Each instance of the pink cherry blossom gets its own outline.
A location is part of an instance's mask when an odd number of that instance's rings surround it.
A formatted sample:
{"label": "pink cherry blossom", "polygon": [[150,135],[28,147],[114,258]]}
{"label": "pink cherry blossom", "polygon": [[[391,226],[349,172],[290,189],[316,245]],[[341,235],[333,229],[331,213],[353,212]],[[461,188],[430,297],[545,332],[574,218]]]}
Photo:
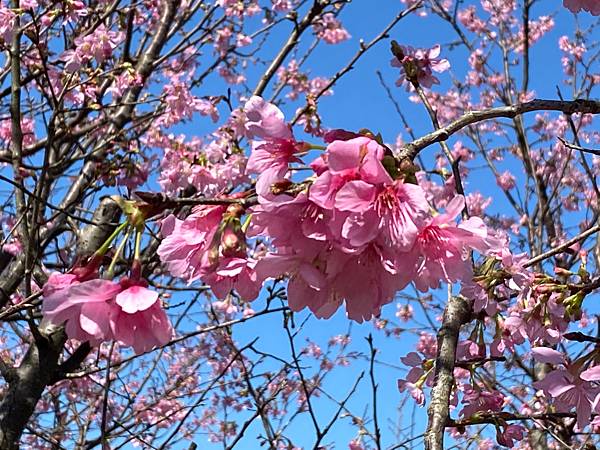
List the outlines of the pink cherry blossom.
{"label": "pink cherry blossom", "polygon": [[336,197],[337,209],[355,211],[349,215],[344,224],[342,234],[353,246],[357,247],[376,239],[384,246],[389,246],[398,251],[406,251],[412,247],[418,232],[416,224],[426,218],[429,212],[429,205],[425,198],[423,190],[417,185],[402,182],[398,180],[384,187],[369,201],[371,188],[368,184],[361,181],[349,182],[339,191]]}
{"label": "pink cherry blossom", "polygon": [[348,259],[332,282],[332,286],[336,297],[342,297],[345,301],[347,314],[349,318],[359,322],[370,319],[380,314],[381,307],[394,299],[395,293],[406,286],[410,280],[412,273],[408,270],[404,272],[396,270],[391,264],[383,249],[376,245],[371,244],[360,253]]}
{"label": "pink cherry blossom", "polygon": [[473,299],[473,308],[474,312],[479,312],[484,311],[488,316],[493,317],[501,308],[498,302],[495,300],[494,296],[489,294],[480,284],[474,282],[470,282],[470,280],[464,280],[461,287],[461,294],[468,298]]}
{"label": "pink cherry blossom", "polygon": [[63,55],[66,61],[65,68],[68,72],[73,72],[79,69],[83,65],[95,58],[98,64],[101,64],[112,55],[113,50],[118,46],[123,37],[122,33],[111,31],[102,23],[90,34],[83,37],[78,37],[75,41],[76,50],[67,50]]}
{"label": "pink cherry blossom", "polygon": [[433,379],[433,370],[426,372],[423,368],[428,361],[415,352],[411,352],[401,358],[402,363],[410,367],[411,367],[405,379],[400,379],[396,381],[400,392],[408,391],[418,405],[423,407],[425,400],[423,389],[423,385],[431,386]]}
{"label": "pink cherry blossom", "polygon": [[[358,211],[368,208],[374,200],[379,189],[384,183],[391,184],[392,179],[381,163],[385,153],[385,149],[375,141],[367,137],[359,137],[344,141],[334,141],[327,146],[327,169],[319,175],[310,188],[309,198],[318,205],[326,209],[336,208],[345,211]],[[344,187],[349,184],[345,191],[341,193],[339,200],[337,198],[338,194]]]}
{"label": "pink cherry blossom", "polygon": [[121,289],[120,284],[107,280],[95,279],[79,283],[73,278],[70,285],[66,284],[68,278],[51,277],[49,284],[45,289],[42,311],[45,319],[56,325],[61,325],[66,322],[65,329],[68,336],[81,342],[88,341],[94,345],[111,338],[111,314],[113,310],[112,302]]}
{"label": "pink cherry blossom", "polygon": [[284,121],[283,113],[274,105],[267,102],[260,97],[254,96],[249,99],[244,107],[246,118],[246,129],[249,137],[258,137],[265,140],[253,142],[252,149],[246,168],[247,172],[259,174],[256,189],[258,194],[265,198],[270,196],[271,185],[283,179],[288,170],[290,162],[302,162],[295,154],[303,150],[304,145],[295,141],[290,128]]}
{"label": "pink cherry blossom", "polygon": [[577,427],[582,431],[590,422],[592,411],[596,410],[600,396],[600,388],[597,383],[600,379],[600,374],[597,367],[581,372],[581,368],[573,365],[567,365],[565,368],[561,367],[552,371],[545,376],[543,380],[534,383],[534,387],[543,390],[546,395],[552,398],[557,411],[562,412],[570,412],[574,407],[577,415]]}
{"label": "pink cherry blossom", "polygon": [[333,13],[326,13],[320,17],[318,21],[314,25],[314,29],[317,36],[327,43],[330,44],[337,44],[346,40],[350,39],[350,35],[346,29],[344,29],[341,23]]}
{"label": "pink cherry blossom", "polygon": [[285,12],[289,11],[292,7],[293,2],[290,0],[271,0],[273,7],[274,10],[280,12]]}
{"label": "pink cherry blossom", "polygon": [[480,218],[473,217],[457,225],[454,221],[463,209],[464,203],[464,198],[458,195],[448,204],[446,213],[436,215],[420,228],[412,253],[417,255],[418,260],[417,275],[414,281],[418,289],[425,291],[430,288],[437,288],[441,280],[452,282],[471,279],[471,264],[468,258],[468,251],[472,249],[484,254],[494,251],[499,251],[501,247],[497,239],[489,235],[486,227]]}
{"label": "pink cherry blossom", "polygon": [[404,57],[400,60],[396,57],[392,59],[391,66],[401,68],[401,75],[395,84],[399,86],[408,79],[407,70],[415,73],[409,77],[414,77],[417,82],[424,87],[431,88],[433,84],[439,84],[439,80],[434,76],[432,71],[440,73],[446,71],[450,68],[450,63],[445,59],[438,59],[441,52],[441,45],[436,45],[430,49],[425,49],[415,48],[408,46],[400,46]]}
{"label": "pink cherry blossom", "polygon": [[395,266],[393,252],[376,242],[361,244],[360,249],[351,249],[339,234],[339,228],[333,225],[329,211],[320,207],[302,193],[296,197],[276,202],[264,203],[253,209],[253,223],[249,229],[250,236],[263,235],[269,237],[276,248],[276,252],[270,253],[258,261],[256,268],[259,280],[286,274],[290,277],[288,288],[288,300],[291,308],[296,311],[308,306],[318,317],[328,317],[345,301],[348,317],[358,321],[368,320],[374,315],[378,315],[381,307],[392,300],[395,293],[409,282],[413,266],[407,265],[405,270],[398,270]]}
{"label": "pink cherry blossom", "polygon": [[425,395],[421,387],[409,381],[399,379],[397,382],[399,392],[408,391],[414,400],[417,405],[422,406],[425,404]]}
{"label": "pink cherry blossom", "polygon": [[349,450],[365,450],[365,447],[361,444],[360,440],[356,439],[349,442],[348,447]]}
{"label": "pink cherry blossom", "polygon": [[246,118],[246,130],[250,138],[257,137],[264,140],[273,140],[278,139],[291,140],[293,136],[290,128],[284,120],[284,116],[280,109],[258,96],[253,96],[248,100],[244,106],[244,111]]}
{"label": "pink cherry blossom", "polygon": [[515,186],[515,177],[510,172],[506,171],[501,174],[497,177],[497,183],[502,189],[507,191],[514,188]]}
{"label": "pink cherry blossom", "polygon": [[[184,420],[186,415],[184,406],[182,402],[178,400],[165,398],[158,399],[158,403],[154,403],[153,401],[149,401],[145,404],[139,405],[140,410],[136,417],[140,422],[145,424],[150,423],[155,423],[158,429],[162,429],[167,428]],[[139,401],[143,401],[142,399],[138,399]]]}
{"label": "pink cherry blossom", "polygon": [[245,233],[241,229],[238,216],[239,210],[234,204],[228,208],[224,206],[203,206],[195,207],[194,212],[183,221],[171,216],[163,221],[162,233],[165,236],[157,252],[172,274],[187,278],[189,282],[201,279],[210,286],[217,297],[224,299],[232,289],[236,290],[244,300],[252,300],[257,297],[263,280],[258,278],[254,270],[255,261],[248,259]]}
{"label": "pink cherry blossom", "polygon": [[515,445],[514,441],[521,441],[526,434],[526,430],[523,426],[519,425],[510,424],[502,427],[502,432],[498,427],[496,437],[498,444],[505,446],[512,449]]}
{"label": "pink cherry blossom", "polygon": [[45,298],[46,298],[58,291],[66,288],[74,284],[78,283],[78,276],[73,273],[69,273],[63,274],[59,272],[52,272],[49,276],[47,281],[43,287],[43,293]]}
{"label": "pink cherry blossom", "polygon": [[504,325],[512,334],[512,340],[516,343],[522,343],[525,339],[537,346],[554,345],[560,342],[562,334],[567,330],[568,324],[565,306],[558,295],[554,294],[550,295],[549,298],[526,289],[520,289],[521,300],[517,307],[513,308],[510,315],[505,321]]}
{"label": "pink cherry blossom", "polygon": [[[186,142],[183,135],[176,136],[171,134],[166,135],[155,129],[154,132],[144,140],[144,144],[150,147],[158,147],[163,149],[164,155],[160,162],[159,182],[163,191],[171,195],[178,195],[185,190],[193,189],[200,194],[213,197],[232,190],[236,187],[248,181],[248,177],[245,172],[246,156],[228,151],[232,147],[231,138],[226,135],[224,131],[216,132],[212,135],[216,138],[208,143],[201,142],[198,138]],[[203,152],[199,153],[201,147]]]}
{"label": "pink cherry blossom", "polygon": [[158,249],[157,253],[170,272],[175,276],[183,277],[189,281],[193,281],[199,279],[201,275],[201,267],[204,255],[209,250],[218,227],[226,210],[226,206],[199,206],[183,221],[174,216],[170,216],[163,220],[161,231],[164,237]]}
{"label": "pink cherry blossom", "polygon": [[[256,268],[259,279],[265,279],[271,277],[277,277],[284,274],[289,276],[287,295],[290,308],[295,311],[300,311],[307,306],[317,317],[324,318],[330,317],[337,310],[341,303],[341,299],[335,296],[326,278],[327,266],[327,246],[316,242],[309,247],[304,247],[298,250],[282,249],[275,254],[269,254],[258,261]],[[323,265],[321,269],[315,267],[315,263]]]}
{"label": "pink cherry blossom", "polygon": [[4,6],[0,6],[0,36],[5,44],[10,44],[12,38],[15,18],[15,13],[10,9]]}
{"label": "pink cherry blossom", "polygon": [[140,285],[133,284],[121,292],[116,297],[116,303],[124,313],[131,314],[148,309],[151,306],[158,300],[158,293]]}
{"label": "pink cherry blossom", "polygon": [[414,315],[414,311],[412,306],[407,304],[408,305],[402,305],[398,304],[397,306],[398,308],[395,314],[397,318],[398,316],[402,321],[407,322],[412,319]]}
{"label": "pink cherry blossom", "polygon": [[171,339],[173,332],[170,322],[160,302],[158,293],[149,289],[142,283],[125,279],[120,282],[121,291],[116,294],[113,306],[110,315],[110,324],[113,338],[125,345],[133,347],[136,355],[150,350],[154,347],[167,344]]}
{"label": "pink cherry blossom", "polygon": [[475,5],[469,5],[463,9],[460,9],[457,16],[460,23],[472,32],[477,33],[481,33],[486,31],[486,22],[476,15],[477,10]]}
{"label": "pink cherry blossom", "polygon": [[171,78],[170,82],[164,86],[164,96],[166,105],[166,109],[161,121],[166,126],[171,126],[180,122],[186,119],[191,119],[194,113],[198,112],[202,115],[211,117],[214,123],[218,120],[219,116],[218,112],[214,104],[210,100],[196,97],[190,90],[184,74],[180,74]]}
{"label": "pink cherry blossom", "polygon": [[535,360],[544,363],[552,364],[556,365],[565,363],[565,359],[564,355],[560,352],[551,348],[545,347],[536,347],[532,349],[532,355]]}
{"label": "pink cherry blossom", "polygon": [[2,251],[12,255],[15,256],[17,255],[23,251],[23,246],[21,241],[17,238],[13,237],[8,242],[3,245],[2,245],[1,249]]}
{"label": "pink cherry blossom", "polygon": [[295,249],[312,248],[312,240],[325,241],[330,234],[328,223],[332,214],[309,200],[306,192],[301,192],[295,197],[280,195],[270,202],[263,202],[252,209],[252,220],[248,230],[248,236],[268,236],[275,247],[291,248]]}
{"label": "pink cherry blossom", "polygon": [[476,360],[480,359],[485,358],[486,354],[486,348],[484,344],[479,341],[475,341],[471,339],[466,339],[458,343],[456,354],[456,360]]}
{"label": "pink cherry blossom", "polygon": [[249,301],[253,300],[258,296],[262,283],[258,279],[254,269],[255,261],[251,261],[243,258],[233,258],[222,258],[217,268],[210,270],[207,274],[203,276],[203,281],[210,286],[213,292],[217,298],[224,299],[234,289],[239,293],[242,300]]}
{"label": "pink cherry blossom", "polygon": [[504,404],[505,399],[504,395],[497,391],[491,391],[484,390],[467,385],[464,390],[462,402],[465,405],[459,414],[466,419],[477,413],[484,412],[497,412],[501,410]]}
{"label": "pink cherry blossom", "polygon": [[64,325],[68,337],[82,342],[89,341],[93,346],[101,342],[115,339],[128,346],[133,346],[135,353],[142,353],[154,347],[168,343],[173,333],[170,323],[160,303],[158,293],[147,288],[143,282],[134,282],[124,278],[119,284],[109,280],[95,279],[79,282],[76,276],[71,274],[52,274],[44,288],[44,298],[42,311],[46,320],[56,325]]}
{"label": "pink cherry blossom", "polygon": [[277,182],[283,180],[289,168],[289,164],[293,162],[301,162],[301,160],[295,156],[299,149],[296,142],[284,140],[262,142],[258,141],[253,144],[253,148],[246,167],[247,173],[255,173],[259,174],[256,186],[257,193],[264,198],[269,197],[271,186]]}

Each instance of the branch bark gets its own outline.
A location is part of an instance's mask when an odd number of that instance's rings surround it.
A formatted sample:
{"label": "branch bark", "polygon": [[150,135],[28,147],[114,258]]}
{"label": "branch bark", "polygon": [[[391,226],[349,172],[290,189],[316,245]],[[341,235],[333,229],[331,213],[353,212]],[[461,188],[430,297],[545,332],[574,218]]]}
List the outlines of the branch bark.
{"label": "branch bark", "polygon": [[435,143],[444,141],[457,132],[470,125],[487,120],[504,117],[507,118],[514,118],[527,112],[542,111],[559,111],[569,115],[576,113],[600,114],[600,101],[587,100],[560,101],[556,100],[535,99],[531,101],[508,106],[504,106],[480,111],[471,111],[466,113],[458,119],[445,126],[411,142],[405,145],[399,155],[400,159],[407,158],[414,159],[421,150]]}
{"label": "branch bark", "polygon": [[448,303],[444,315],[442,325],[438,333],[438,352],[435,365],[435,375],[428,412],[429,419],[425,437],[425,450],[443,450],[444,432],[449,419],[449,400],[454,380],[453,371],[454,373],[457,344],[461,326],[467,322],[471,314],[471,304],[467,299],[461,296],[452,296]]}

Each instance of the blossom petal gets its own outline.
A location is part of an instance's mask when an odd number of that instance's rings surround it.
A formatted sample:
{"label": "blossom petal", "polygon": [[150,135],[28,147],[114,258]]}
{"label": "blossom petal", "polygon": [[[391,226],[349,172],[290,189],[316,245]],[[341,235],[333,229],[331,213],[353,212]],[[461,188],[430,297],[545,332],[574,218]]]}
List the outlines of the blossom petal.
{"label": "blossom petal", "polygon": [[596,381],[600,380],[600,365],[597,365],[582,372],[581,371],[580,377],[582,380],[589,381]]}
{"label": "blossom petal", "polygon": [[123,291],[116,296],[116,302],[124,312],[131,314],[145,310],[152,306],[158,299],[159,293],[138,285],[134,285]]}
{"label": "blossom petal", "polygon": [[551,348],[545,347],[536,347],[531,350],[533,358],[538,362],[558,365],[559,364],[564,364],[565,360],[564,355],[560,352]]}
{"label": "blossom petal", "polygon": [[369,208],[375,199],[376,191],[375,187],[372,185],[360,180],[347,182],[336,194],[335,203],[336,208],[342,211],[347,211],[360,212]]}

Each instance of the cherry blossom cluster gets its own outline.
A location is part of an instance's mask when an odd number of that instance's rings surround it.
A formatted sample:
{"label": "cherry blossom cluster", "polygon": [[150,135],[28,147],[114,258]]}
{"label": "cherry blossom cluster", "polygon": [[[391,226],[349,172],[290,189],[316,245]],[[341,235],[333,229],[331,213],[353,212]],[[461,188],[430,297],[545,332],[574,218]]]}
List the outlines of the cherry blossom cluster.
{"label": "cherry blossom cluster", "polygon": [[[473,300],[473,312],[479,316],[469,337],[458,343],[454,376],[456,380],[469,379],[469,373],[463,366],[488,360],[501,360],[517,352],[517,346],[522,346],[526,354],[528,347],[533,360],[553,368],[539,381],[534,384],[540,395],[535,402],[521,406],[521,414],[543,413],[550,405],[560,413],[575,412],[577,428],[582,431],[591,422],[595,428],[598,422],[592,416],[599,413],[600,392],[597,385],[600,375],[596,349],[581,355],[574,361],[562,352],[552,348],[568,338],[578,338],[568,333],[569,322],[578,320],[581,327],[588,322],[582,310],[583,301],[589,292],[588,284],[593,283],[585,271],[575,274],[560,268],[556,269],[557,278],[526,269],[526,254],[514,255],[504,249],[500,253],[489,259],[479,268],[472,284],[463,286],[462,295]],[[410,368],[405,378],[398,381],[400,392],[407,391],[420,406],[425,403],[425,389],[432,386],[436,352],[436,342],[423,334],[415,352],[411,352],[400,360]],[[497,391],[492,391],[484,384],[471,382],[457,383],[453,392],[452,405],[458,405],[459,400],[464,406],[459,415],[468,420],[476,414],[500,412],[505,405],[504,396]],[[503,431],[498,433],[497,440],[499,444],[511,447],[514,440],[522,440],[523,430],[514,425],[506,425]],[[493,322],[495,326],[491,343],[484,332]],[[514,298],[515,304],[508,302]],[[487,318],[494,318],[490,323]]]}
{"label": "cherry blossom cluster", "polygon": [[163,148],[164,155],[160,162],[160,171],[158,181],[163,192],[175,196],[186,190],[190,190],[206,196],[214,196],[220,193],[237,187],[248,181],[245,168],[248,158],[242,153],[235,150],[235,123],[232,119],[231,123],[213,133],[213,139],[207,142],[196,138],[190,141],[186,141],[185,136],[165,133],[158,129],[147,135],[143,141],[144,145],[151,148]]}
{"label": "cherry blossom cluster", "polygon": [[[52,272],[43,287],[43,302],[42,309],[44,320],[57,326],[64,325],[68,337],[83,342],[89,342],[93,345],[114,340],[125,346],[133,347],[135,353],[140,354],[167,343],[171,340],[173,333],[172,327],[159,298],[158,292],[148,288],[148,283],[140,276],[141,268],[138,261],[134,261],[130,276],[121,278],[118,282],[105,278],[99,278],[99,267],[102,262],[104,251],[98,251],[86,264],[74,267],[69,273],[64,274]],[[110,268],[105,274],[110,277]]]}
{"label": "cherry blossom cluster", "polygon": [[[599,413],[598,404],[600,400],[600,388],[597,383],[600,379],[600,365],[588,366],[590,359],[594,358],[594,354],[589,354],[574,361],[567,361],[563,353],[548,347],[537,347],[532,350],[533,358],[541,363],[553,365],[557,367],[548,373],[543,380],[536,382],[534,386],[544,392],[547,396],[553,400],[553,404],[558,412],[569,412],[575,408],[577,419],[576,423],[579,430],[583,430],[590,423],[592,412]],[[598,424],[598,419],[594,419],[594,426]]]}
{"label": "cherry blossom cluster", "polygon": [[[439,287],[441,282],[470,282],[473,274],[469,254],[473,250],[485,255],[499,253],[505,245],[478,217],[471,217],[456,224],[456,220],[464,208],[464,198],[457,194],[442,213],[433,211],[414,175],[415,167],[411,164],[401,164],[388,147],[372,134],[333,130],[325,134],[326,148],[296,140],[291,129],[278,108],[259,97],[251,97],[244,106],[246,136],[251,139],[252,149],[246,168],[247,174],[256,174],[257,205],[245,208],[250,192],[223,197],[223,201],[234,204],[196,206],[190,215],[183,219],[171,215],[162,224],[163,240],[157,252],[171,273],[190,282],[200,279],[210,286],[218,298],[225,298],[233,288],[245,301],[256,298],[263,282],[269,278],[289,277],[288,300],[291,308],[297,311],[307,307],[319,317],[329,317],[345,302],[348,317],[361,322],[379,314],[381,307],[392,300],[396,293],[412,282],[421,292]],[[310,173],[304,180],[296,180],[296,169],[310,150],[322,151],[309,165]],[[253,252],[249,241],[260,239],[268,243],[267,251]]]}
{"label": "cherry blossom cluster", "polygon": [[333,13],[326,13],[320,17],[313,27],[316,35],[325,42],[329,44],[337,44],[346,40],[350,39],[350,35]]}
{"label": "cherry blossom cluster", "polygon": [[186,74],[178,74],[171,77],[170,82],[164,86],[164,90],[166,110],[158,124],[167,127],[180,122],[185,118],[191,119],[194,113],[197,112],[204,116],[210,116],[214,123],[218,120],[219,115],[214,103],[207,99],[198,98],[191,94],[188,83],[181,79]]}
{"label": "cherry blossom cluster", "polygon": [[391,61],[391,66],[401,68],[401,75],[396,83],[397,87],[401,85],[406,81],[410,82],[407,87],[416,84],[429,88],[434,84],[439,84],[439,79],[433,75],[433,72],[441,73],[446,71],[450,68],[450,64],[447,59],[440,59],[441,48],[438,44],[430,49],[415,48],[408,46],[393,45],[395,57]]}
{"label": "cherry blossom cluster", "polygon": [[84,65],[94,59],[98,64],[102,64],[107,58],[111,57],[113,51],[119,44],[123,37],[122,33],[118,33],[107,29],[102,23],[93,33],[82,37],[78,37],[75,41],[75,49],[65,51],[62,56],[65,61],[65,70],[68,72],[74,72],[80,69]]}

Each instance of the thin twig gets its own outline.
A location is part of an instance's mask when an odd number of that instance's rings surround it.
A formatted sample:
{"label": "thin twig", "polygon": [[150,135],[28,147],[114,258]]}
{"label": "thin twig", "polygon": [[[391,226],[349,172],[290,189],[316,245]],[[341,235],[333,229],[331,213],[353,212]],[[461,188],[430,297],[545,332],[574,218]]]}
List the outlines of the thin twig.
{"label": "thin twig", "polygon": [[377,450],[381,450],[381,433],[378,421],[377,406],[377,394],[378,386],[376,382],[374,370],[374,366],[376,351],[373,345],[373,340],[371,332],[366,339],[369,345],[370,353],[369,377],[370,379],[372,392],[373,402],[373,414],[374,428],[375,442]]}

